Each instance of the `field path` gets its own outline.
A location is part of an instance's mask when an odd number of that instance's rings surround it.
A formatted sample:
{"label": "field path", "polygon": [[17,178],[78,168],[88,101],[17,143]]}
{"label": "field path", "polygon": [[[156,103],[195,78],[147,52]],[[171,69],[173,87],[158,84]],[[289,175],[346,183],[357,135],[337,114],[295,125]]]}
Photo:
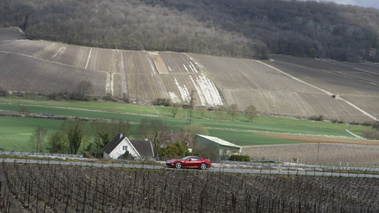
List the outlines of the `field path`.
{"label": "field path", "polygon": [[91,60],[92,49],[91,47],[88,55],[86,64],[84,69],[87,69],[89,64],[90,58]]}
{"label": "field path", "polygon": [[106,75],[107,75],[106,86],[106,92],[112,95],[113,97],[114,95],[114,73],[112,72],[107,72]]}
{"label": "field path", "polygon": [[[330,92],[314,85],[304,81],[289,74],[279,69],[264,62],[260,61],[257,60],[256,62],[260,63],[269,67],[276,71],[277,71],[291,78],[296,81],[300,82],[316,89],[325,93],[330,96],[331,96],[334,94]],[[343,101],[349,105],[356,109],[362,113],[375,121],[379,121],[379,119],[365,111],[352,103],[340,97],[339,100]]]}
{"label": "field path", "polygon": [[118,69],[120,73],[121,79],[121,94],[122,96],[127,97],[127,90],[125,70],[124,57],[122,52],[119,53],[118,62]]}

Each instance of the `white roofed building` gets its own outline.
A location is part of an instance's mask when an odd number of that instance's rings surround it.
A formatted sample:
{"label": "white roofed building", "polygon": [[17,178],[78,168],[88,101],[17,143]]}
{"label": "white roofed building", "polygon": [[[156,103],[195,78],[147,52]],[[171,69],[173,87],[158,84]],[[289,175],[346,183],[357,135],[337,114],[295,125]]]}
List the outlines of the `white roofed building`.
{"label": "white roofed building", "polygon": [[211,136],[201,135],[198,134],[196,138],[196,144],[194,148],[195,149],[199,150],[201,149],[216,148],[217,150],[218,159],[228,159],[232,155],[241,155],[242,151],[242,147],[235,144],[216,137]]}
{"label": "white roofed building", "polygon": [[108,159],[117,159],[128,151],[131,156],[135,159],[150,159],[154,158],[154,150],[151,141],[145,140],[130,140],[125,136],[122,134],[117,134],[103,149],[103,158]]}

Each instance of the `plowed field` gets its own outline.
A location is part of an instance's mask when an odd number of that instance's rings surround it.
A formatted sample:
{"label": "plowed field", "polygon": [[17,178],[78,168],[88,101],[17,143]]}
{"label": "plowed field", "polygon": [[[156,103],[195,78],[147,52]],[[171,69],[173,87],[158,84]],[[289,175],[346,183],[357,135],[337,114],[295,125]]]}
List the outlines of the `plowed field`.
{"label": "plowed field", "polygon": [[346,144],[351,144],[366,145],[370,145],[379,146],[379,141],[375,140],[356,139],[352,138],[329,137],[312,136],[304,135],[292,135],[276,134],[260,133],[256,133],[259,135],[270,137],[301,142],[306,143],[325,143]]}
{"label": "plowed field", "polygon": [[296,141],[302,142],[307,144],[276,145],[270,146],[252,146],[243,148],[243,153],[250,156],[258,160],[264,159],[269,160],[310,164],[335,165],[346,165],[350,166],[352,165],[361,166],[363,165],[368,166],[379,165],[379,141],[375,140],[366,140],[346,138],[309,136],[305,135],[290,135],[278,134],[258,133],[264,136]]}
{"label": "plowed field", "polygon": [[86,80],[94,84],[94,95],[103,96],[109,94],[121,98],[126,97],[132,102],[149,104],[159,98],[169,98],[174,102],[188,104],[192,93],[196,106],[212,107],[222,105],[229,107],[235,103],[242,113],[248,106],[254,105],[259,113],[281,115],[288,117],[306,117],[322,115],[327,119],[334,119],[344,121],[356,121],[360,122],[378,120],[379,113],[379,64],[369,63],[346,63],[327,60],[308,59],[277,55],[272,56],[273,60],[261,61],[182,53],[133,51],[106,49],[70,45],[45,41],[32,41],[23,39],[23,34],[15,28],[1,29],[0,44],[0,87],[7,90],[16,91],[27,91],[45,93],[72,91],[80,81]]}

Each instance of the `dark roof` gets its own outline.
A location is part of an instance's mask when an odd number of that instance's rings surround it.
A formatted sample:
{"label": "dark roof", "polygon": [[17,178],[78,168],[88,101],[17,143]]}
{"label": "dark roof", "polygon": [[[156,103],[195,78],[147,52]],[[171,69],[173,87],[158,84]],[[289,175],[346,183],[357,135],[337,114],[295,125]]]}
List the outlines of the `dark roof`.
{"label": "dark roof", "polygon": [[154,154],[153,147],[150,141],[142,140],[130,140],[130,141],[135,148],[139,153],[141,156],[146,157],[154,157]]}
{"label": "dark roof", "polygon": [[121,133],[117,134],[103,149],[103,152],[105,152],[109,154],[114,150],[117,146],[118,145],[124,140],[125,136],[122,135],[124,134],[119,134]]}

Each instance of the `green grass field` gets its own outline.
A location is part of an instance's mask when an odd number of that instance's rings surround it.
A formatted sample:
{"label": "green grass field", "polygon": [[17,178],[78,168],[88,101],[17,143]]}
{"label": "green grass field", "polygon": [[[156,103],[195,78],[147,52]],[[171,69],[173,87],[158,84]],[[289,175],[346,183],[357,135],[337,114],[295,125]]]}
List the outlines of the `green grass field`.
{"label": "green grass field", "polygon": [[47,129],[51,132],[56,131],[60,128],[62,124],[62,120],[42,119],[25,118],[15,117],[0,117],[0,147],[6,150],[11,151],[31,151],[28,142],[35,129],[39,126],[43,127]]}
{"label": "green grass field", "polygon": [[[255,134],[255,132],[267,132],[338,136],[351,137],[345,130],[348,129],[356,134],[360,134],[362,130],[370,127],[355,126],[343,124],[335,124],[324,122],[315,122],[304,120],[295,120],[279,118],[263,117],[256,117],[251,123],[245,120],[241,114],[238,121],[224,120],[223,119],[229,119],[225,113],[224,117],[221,119],[214,119],[214,112],[193,112],[191,122],[201,124],[207,127],[211,136],[215,136],[242,146],[255,145],[288,144],[298,142],[266,137]],[[111,102],[83,102],[61,101],[31,100],[12,98],[0,98],[0,113],[5,114],[11,112],[25,111],[29,113],[44,114],[50,114],[64,116],[105,119],[119,119],[129,121],[135,129],[142,118],[159,119],[168,124],[172,130],[177,130],[181,127],[189,124],[188,111],[181,109],[176,118],[171,118],[171,108],[155,106],[140,106],[128,104]],[[35,129],[39,126],[47,128],[51,132],[58,130],[62,124],[62,120],[9,117],[0,117],[0,147],[6,150],[23,151],[31,151],[28,142]]]}
{"label": "green grass field", "polygon": [[72,101],[62,101],[40,100],[30,100],[22,98],[10,97],[0,97],[0,103],[8,104],[16,106],[21,108],[24,107],[28,108],[31,106],[57,107],[66,108],[80,109],[91,110],[97,110],[113,112],[124,112],[138,114],[157,114],[151,107],[147,106],[142,106],[136,107],[133,105],[114,102],[94,102]]}
{"label": "green grass field", "polygon": [[225,140],[241,146],[263,145],[270,145],[287,144],[300,143],[298,142],[280,139],[261,136],[256,134],[252,132],[239,132],[224,130],[213,130],[213,129],[209,131],[210,135],[212,135],[221,138]]}

